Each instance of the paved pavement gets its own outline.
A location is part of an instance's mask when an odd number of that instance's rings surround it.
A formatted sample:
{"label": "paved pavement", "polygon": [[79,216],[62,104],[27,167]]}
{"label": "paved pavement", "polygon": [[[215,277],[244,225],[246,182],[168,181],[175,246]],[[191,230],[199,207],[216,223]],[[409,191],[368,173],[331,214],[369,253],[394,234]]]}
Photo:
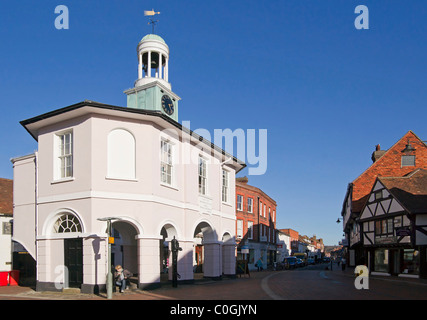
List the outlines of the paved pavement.
{"label": "paved pavement", "polygon": [[[122,294],[114,293],[113,300],[146,300],[150,301],[165,300],[193,300],[220,301],[227,300],[231,301],[240,300],[348,300],[363,299],[367,300],[378,299],[427,299],[427,280],[421,279],[411,279],[392,277],[369,276],[369,290],[357,290],[354,286],[353,269],[349,268],[344,272],[335,265],[332,271],[325,269],[326,265],[320,265],[294,270],[253,272],[248,276],[216,281],[197,281],[193,284],[181,285],[174,289],[170,284],[165,284],[160,288],[148,291],[134,290],[129,290]],[[0,300],[106,300],[106,294],[94,295],[70,293],[37,292],[30,288],[24,287],[0,287]]]}

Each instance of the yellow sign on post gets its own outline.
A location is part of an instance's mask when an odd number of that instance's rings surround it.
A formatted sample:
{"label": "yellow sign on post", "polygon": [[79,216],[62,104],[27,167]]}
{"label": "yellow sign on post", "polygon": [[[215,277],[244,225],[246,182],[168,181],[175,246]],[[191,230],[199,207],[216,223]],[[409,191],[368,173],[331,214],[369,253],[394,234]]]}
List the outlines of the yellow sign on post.
{"label": "yellow sign on post", "polygon": [[107,243],[111,244],[114,244],[114,237],[109,237],[109,242]]}

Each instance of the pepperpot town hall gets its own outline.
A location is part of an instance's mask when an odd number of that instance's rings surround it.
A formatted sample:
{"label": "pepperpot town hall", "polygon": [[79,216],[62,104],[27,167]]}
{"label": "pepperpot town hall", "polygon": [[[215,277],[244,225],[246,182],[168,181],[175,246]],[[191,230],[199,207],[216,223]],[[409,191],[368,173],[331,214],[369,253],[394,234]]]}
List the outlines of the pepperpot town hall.
{"label": "pepperpot town hall", "polygon": [[[25,120],[20,123],[38,143],[38,150],[32,154],[12,159],[14,174],[14,224],[13,241],[26,249],[36,263],[36,286],[39,291],[58,290],[57,283],[67,283],[69,287],[76,287],[86,294],[106,289],[108,235],[106,218],[114,218],[112,227],[120,236],[121,250],[113,251],[112,264],[118,262],[137,276],[140,289],[159,285],[161,272],[168,272],[171,280],[169,252],[170,242],[175,236],[181,248],[178,259],[178,271],[181,281],[194,280],[193,267],[196,246],[203,257],[203,275],[212,278],[235,274],[235,175],[246,166],[243,162],[178,123],[178,103],[180,99],[172,90],[169,80],[169,47],[159,35],[149,34],[138,43],[138,77],[133,88],[125,91],[127,98],[127,108],[86,101]],[[191,161],[181,162],[182,155],[190,155]]]}

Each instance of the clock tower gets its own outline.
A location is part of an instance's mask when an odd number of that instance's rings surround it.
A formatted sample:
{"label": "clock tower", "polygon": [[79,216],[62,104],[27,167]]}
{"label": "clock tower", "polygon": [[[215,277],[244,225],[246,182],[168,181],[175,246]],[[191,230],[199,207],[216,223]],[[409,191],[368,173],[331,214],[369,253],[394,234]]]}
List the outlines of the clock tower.
{"label": "clock tower", "polygon": [[138,45],[137,50],[139,64],[138,65],[138,78],[135,82],[134,87],[123,92],[127,95],[127,107],[132,108],[159,111],[178,122],[178,104],[180,97],[173,93],[169,81],[169,47],[161,37],[155,34],[148,34],[142,39]]}

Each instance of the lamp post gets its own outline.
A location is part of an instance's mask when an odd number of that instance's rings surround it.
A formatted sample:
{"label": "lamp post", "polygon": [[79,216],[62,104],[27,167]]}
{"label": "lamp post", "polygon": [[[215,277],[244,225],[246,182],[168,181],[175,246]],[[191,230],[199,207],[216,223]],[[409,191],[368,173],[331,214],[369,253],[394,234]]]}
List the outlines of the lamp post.
{"label": "lamp post", "polygon": [[119,218],[111,217],[108,217],[104,218],[99,218],[96,220],[100,221],[107,222],[108,245],[107,264],[107,277],[106,281],[107,293],[107,299],[112,299],[113,283],[113,278],[111,266],[112,261],[111,260],[111,244],[114,244],[114,239],[112,236],[112,221],[115,220],[122,220]]}

